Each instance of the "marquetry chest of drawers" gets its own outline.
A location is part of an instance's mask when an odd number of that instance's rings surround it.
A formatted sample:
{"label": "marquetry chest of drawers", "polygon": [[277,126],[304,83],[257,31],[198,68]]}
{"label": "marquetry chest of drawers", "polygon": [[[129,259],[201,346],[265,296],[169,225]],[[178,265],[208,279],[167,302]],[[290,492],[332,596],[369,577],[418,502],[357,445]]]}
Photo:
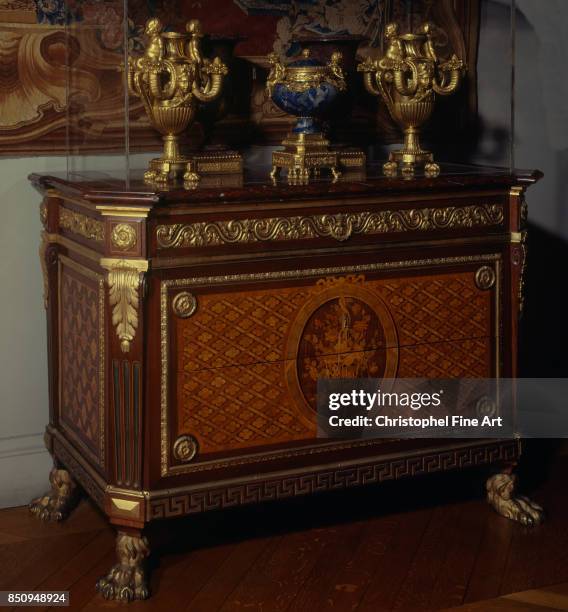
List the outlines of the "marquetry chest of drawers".
{"label": "marquetry chest of drawers", "polygon": [[332,490],[426,473],[515,460],[520,450],[515,440],[316,440],[316,385],[318,377],[513,377],[516,371],[517,321],[522,302],[522,282],[525,257],[525,189],[539,177],[489,169],[462,170],[435,178],[391,179],[370,176],[364,180],[321,181],[301,186],[245,181],[242,186],[154,192],[141,183],[124,184],[113,180],[74,181],[46,176],[31,177],[44,196],[40,211],[43,227],[41,255],[49,330],[50,414],[45,441],[56,462],[50,477],[53,491],[31,505],[43,519],[63,519],[72,506],[80,486],[117,528],[118,565],[97,584],[107,597],[130,599],[148,595],[142,562],[150,550],[142,529],[150,521],[232,506]]}

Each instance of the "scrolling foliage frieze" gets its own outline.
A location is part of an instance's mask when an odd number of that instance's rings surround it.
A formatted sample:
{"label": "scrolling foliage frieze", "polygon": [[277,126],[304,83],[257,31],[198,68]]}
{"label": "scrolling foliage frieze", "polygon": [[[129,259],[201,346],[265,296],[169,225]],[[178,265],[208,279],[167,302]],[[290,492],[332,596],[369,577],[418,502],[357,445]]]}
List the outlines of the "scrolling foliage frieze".
{"label": "scrolling foliage frieze", "polygon": [[439,230],[452,230],[479,227],[502,226],[504,219],[503,206],[496,204],[485,204],[458,207],[426,208],[394,211],[390,210],[286,217],[277,217],[163,225],[157,226],[156,235],[158,248],[185,248],[208,247],[226,244],[328,238],[343,242],[355,235],[366,235]]}

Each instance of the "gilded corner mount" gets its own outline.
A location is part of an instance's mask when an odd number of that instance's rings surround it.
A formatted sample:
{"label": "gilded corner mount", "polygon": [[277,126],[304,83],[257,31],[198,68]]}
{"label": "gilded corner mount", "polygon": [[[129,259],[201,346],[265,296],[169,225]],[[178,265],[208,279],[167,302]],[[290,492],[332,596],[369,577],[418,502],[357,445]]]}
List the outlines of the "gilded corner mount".
{"label": "gilded corner mount", "polygon": [[120,342],[121,350],[126,353],[130,350],[131,344],[135,337],[138,326],[139,318],[138,309],[139,311],[140,291],[144,274],[148,269],[148,262],[144,260],[123,260],[103,259],[100,264],[108,270],[109,303],[112,309],[112,322]]}

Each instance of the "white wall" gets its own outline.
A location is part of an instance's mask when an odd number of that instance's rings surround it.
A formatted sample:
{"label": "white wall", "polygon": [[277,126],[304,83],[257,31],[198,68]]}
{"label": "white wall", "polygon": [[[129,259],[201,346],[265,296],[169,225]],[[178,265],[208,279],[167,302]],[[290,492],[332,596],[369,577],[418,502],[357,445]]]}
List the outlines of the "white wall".
{"label": "white wall", "polygon": [[38,255],[40,225],[39,214],[40,194],[33,189],[26,178],[31,171],[50,172],[65,170],[65,158],[44,158],[0,159],[0,203],[2,210],[0,229],[0,285],[2,298],[0,304],[0,507],[24,504],[48,488],[47,476],[52,462],[43,444],[43,432],[48,419],[46,328],[45,312],[43,306],[43,281]]}

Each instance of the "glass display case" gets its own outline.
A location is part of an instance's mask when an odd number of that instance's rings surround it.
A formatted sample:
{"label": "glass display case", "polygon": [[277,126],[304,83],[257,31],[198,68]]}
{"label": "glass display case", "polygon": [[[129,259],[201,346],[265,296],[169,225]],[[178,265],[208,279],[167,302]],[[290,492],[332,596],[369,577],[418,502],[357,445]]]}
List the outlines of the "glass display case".
{"label": "glass display case", "polygon": [[[514,3],[510,0],[356,0],[294,2],[246,0],[219,0],[188,4],[163,0],[84,0],[63,3],[68,69],[67,78],[67,131],[69,179],[84,171],[100,172],[124,179],[143,176],[151,160],[163,151],[164,126],[146,111],[144,97],[134,92],[129,71],[151,53],[153,36],[161,59],[177,57],[174,64],[187,75],[189,49],[193,46],[199,71],[208,66],[200,99],[194,95],[182,123],[175,126],[180,157],[206,152],[214,158],[244,149],[245,168],[270,171],[270,151],[277,149],[296,119],[272,101],[266,87],[272,52],[286,65],[298,58],[303,50],[311,53],[312,60],[324,64],[339,52],[346,86],[333,107],[322,117],[324,135],[335,145],[354,146],[365,152],[369,168],[379,168],[402,141],[404,125],[394,119],[385,97],[366,90],[362,64],[388,57],[390,45],[406,45],[407,55],[432,54],[440,66],[456,57],[462,65],[456,89],[449,95],[436,95],[420,126],[422,148],[433,152],[443,172],[459,172],[462,164],[480,164],[510,168],[514,162]],[[218,82],[216,95],[205,94],[214,75]],[[397,23],[397,36],[391,36],[386,25]],[[410,32],[418,37],[415,44],[404,40]],[[406,65],[407,88],[414,77]],[[171,77],[162,72],[161,85],[167,85]],[[438,79],[452,80],[448,73]]]}
{"label": "glass display case", "polygon": [[[67,177],[33,174],[30,179],[43,195],[41,256],[48,327],[50,414],[45,441],[57,464],[50,476],[51,492],[31,504],[32,512],[44,519],[61,520],[73,509],[79,490],[87,492],[117,530],[117,562],[96,584],[103,597],[122,600],[143,599],[164,587],[149,580],[144,561],[152,552],[145,531],[153,521],[398,479],[492,464],[507,468],[487,481],[488,502],[501,514],[527,525],[541,521],[541,509],[517,502],[512,468],[523,450],[520,440],[504,435],[484,439],[426,438],[367,439],[359,432],[341,441],[319,436],[316,395],[318,379],[515,379],[526,255],[526,191],[542,173],[514,171],[514,5],[504,0],[202,0],[198,2],[77,0],[62,7],[67,55]],[[472,404],[480,416],[499,410],[485,395]]]}

